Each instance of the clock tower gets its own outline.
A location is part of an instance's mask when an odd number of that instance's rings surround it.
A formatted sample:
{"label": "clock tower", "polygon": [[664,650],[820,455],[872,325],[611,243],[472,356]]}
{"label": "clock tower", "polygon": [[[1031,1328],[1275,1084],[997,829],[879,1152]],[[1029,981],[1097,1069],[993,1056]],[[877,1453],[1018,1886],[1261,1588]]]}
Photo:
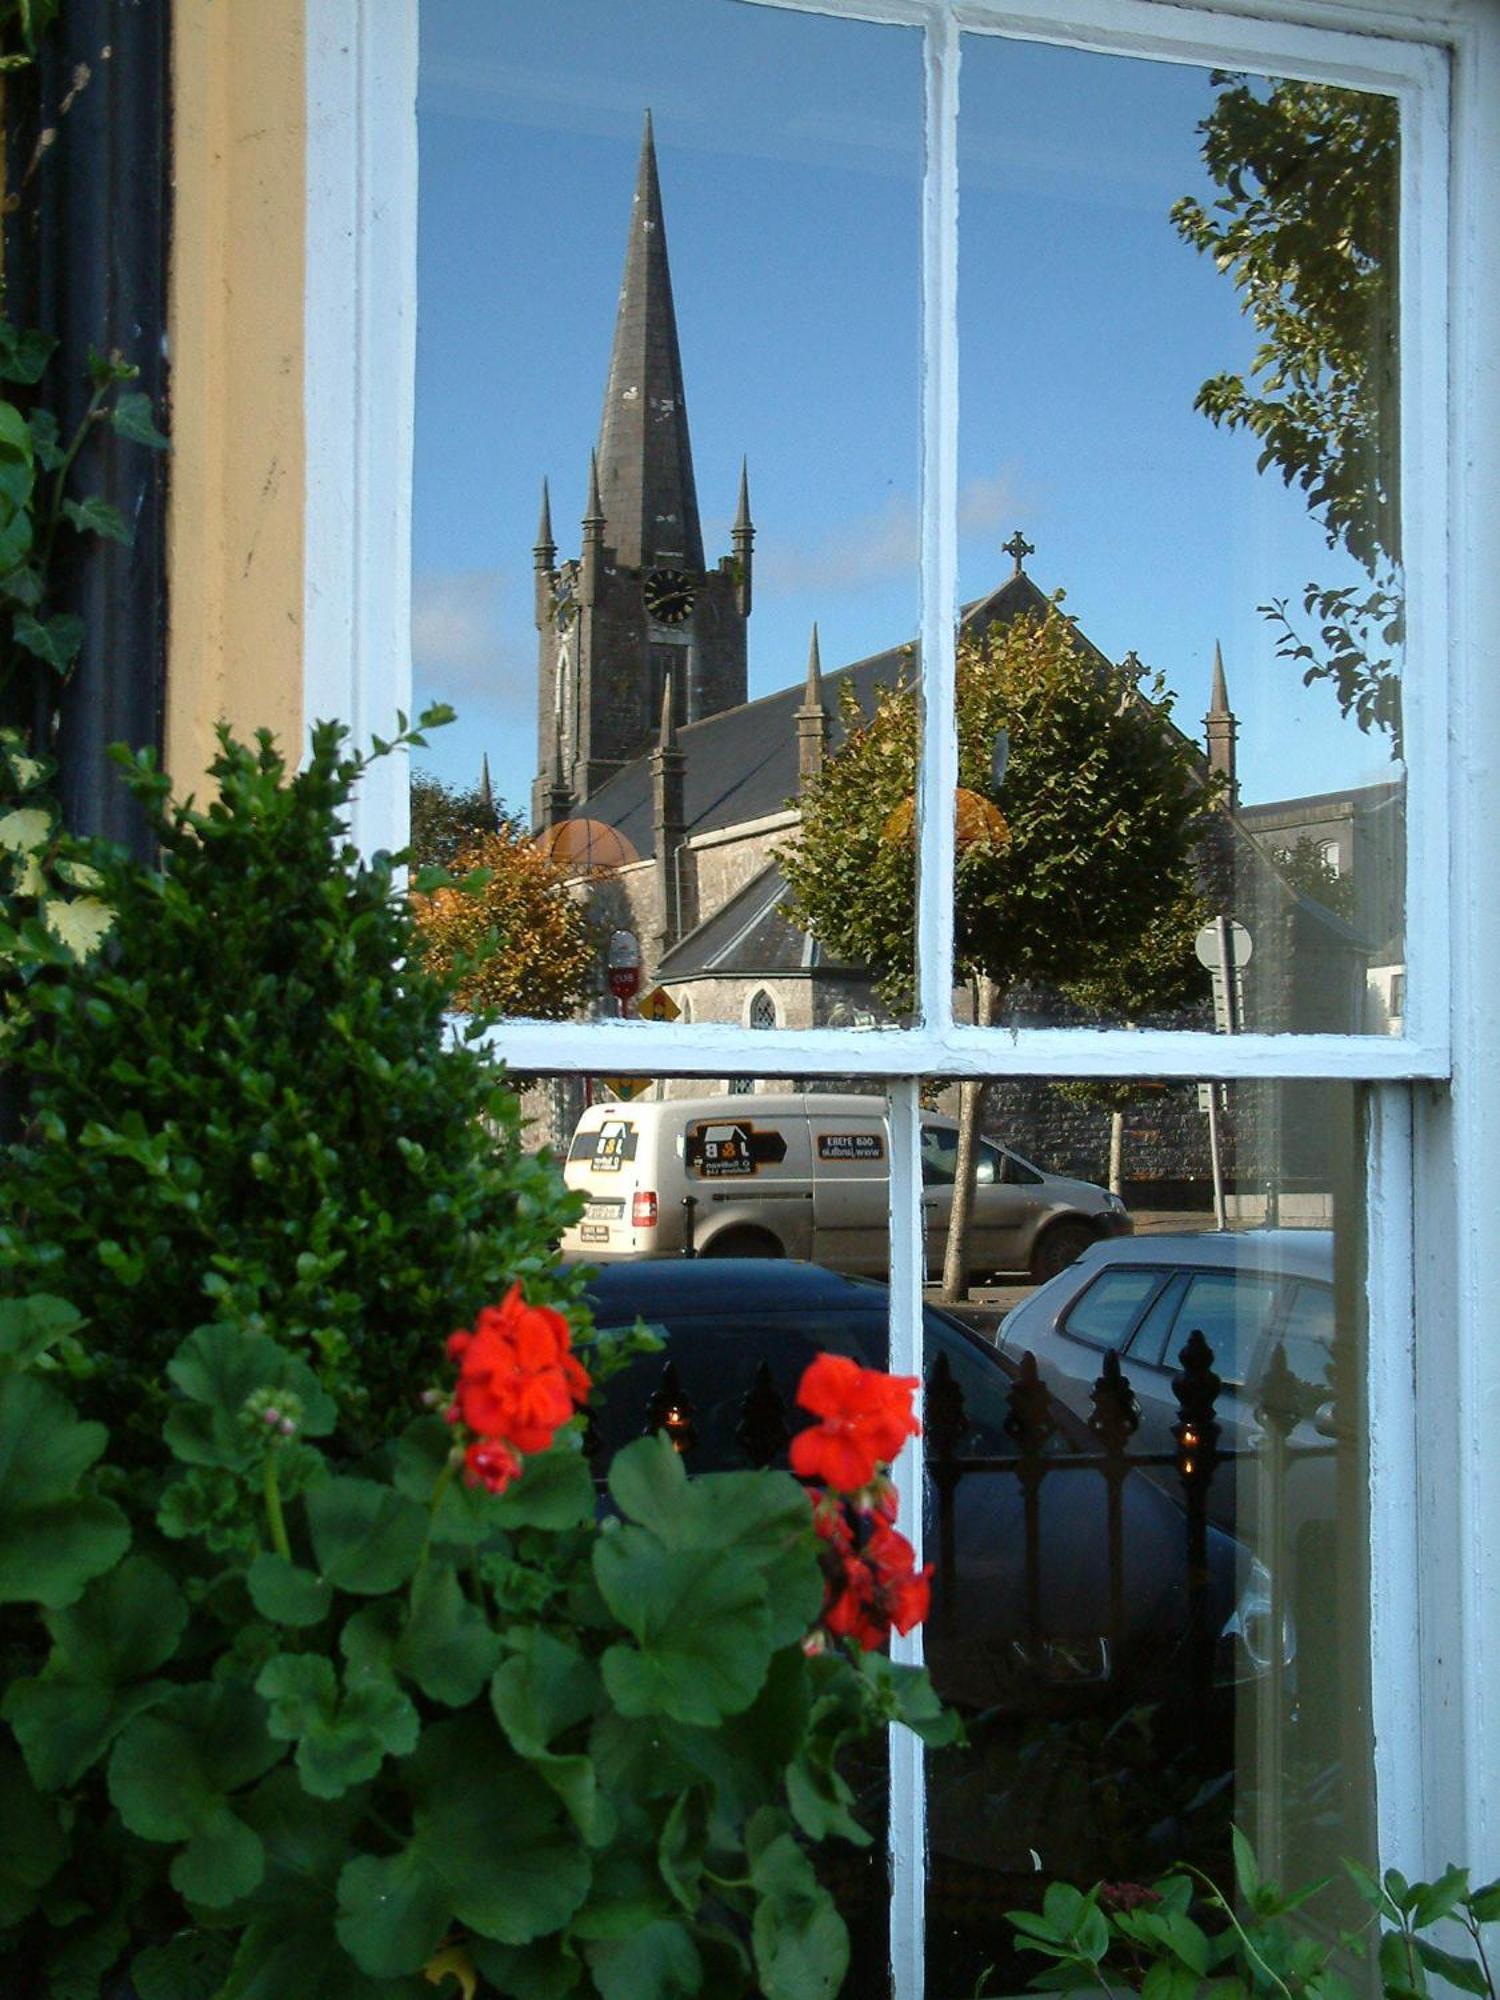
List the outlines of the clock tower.
{"label": "clock tower", "polygon": [[745,703],[747,683],[746,627],[751,606],[752,528],[744,467],[730,552],[712,568],[705,566],[651,120],[647,113],[599,438],[591,463],[579,557],[558,563],[546,486],[534,555],[535,616],[539,637],[538,775],[533,790],[533,822],[540,827],[579,809],[617,770],[650,752],[660,731],[663,692],[670,683],[678,726]]}

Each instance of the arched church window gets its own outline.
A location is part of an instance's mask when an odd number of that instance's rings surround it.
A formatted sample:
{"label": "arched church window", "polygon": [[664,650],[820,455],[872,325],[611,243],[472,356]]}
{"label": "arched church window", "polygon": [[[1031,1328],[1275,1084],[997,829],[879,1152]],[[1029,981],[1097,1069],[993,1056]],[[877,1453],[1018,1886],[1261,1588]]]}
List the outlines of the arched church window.
{"label": "arched church window", "polygon": [[778,1012],[775,1000],[764,988],[754,994],[748,1009],[748,1024],[751,1028],[760,1030],[773,1029],[778,1025]]}

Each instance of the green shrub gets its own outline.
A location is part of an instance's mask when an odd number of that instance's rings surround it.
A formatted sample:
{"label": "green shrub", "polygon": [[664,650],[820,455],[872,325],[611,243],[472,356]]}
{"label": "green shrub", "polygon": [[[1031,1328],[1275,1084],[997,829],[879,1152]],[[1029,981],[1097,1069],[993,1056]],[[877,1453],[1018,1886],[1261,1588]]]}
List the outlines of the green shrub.
{"label": "green shrub", "polygon": [[34,1023],[11,1054],[24,1074],[30,1122],[0,1175],[0,1290],[63,1293],[87,1319],[100,1368],[86,1388],[90,1409],[111,1416],[160,1396],[163,1368],[185,1336],[205,1321],[250,1331],[266,1328],[311,1363],[359,1430],[383,1435],[411,1415],[413,1387],[436,1340],[519,1277],[534,1281],[547,1268],[570,1205],[552,1165],[526,1155],[514,1097],[486,1052],[445,1025],[446,991],[426,970],[392,857],[361,858],[345,837],[344,813],[367,760],[346,750],[341,728],[319,724],[303,767],[293,775],[268,733],[251,748],[222,733],[208,806],[173,803],[168,779],[147,753],[121,762],[160,844],[161,868],[148,870],[116,851],[90,855],[115,922],[108,950],[90,967],[31,989]]}

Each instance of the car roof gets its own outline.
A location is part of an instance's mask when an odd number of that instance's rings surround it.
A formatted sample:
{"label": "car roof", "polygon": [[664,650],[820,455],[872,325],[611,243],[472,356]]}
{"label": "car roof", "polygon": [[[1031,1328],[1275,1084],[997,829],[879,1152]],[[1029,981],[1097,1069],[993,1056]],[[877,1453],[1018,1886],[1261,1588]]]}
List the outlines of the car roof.
{"label": "car roof", "polygon": [[1070,1274],[1115,1265],[1183,1265],[1214,1269],[1235,1269],[1333,1281],[1333,1235],[1330,1230],[1279,1228],[1235,1232],[1163,1233],[1111,1239],[1089,1247],[1069,1269]]}
{"label": "car roof", "polygon": [[596,1268],[585,1289],[594,1311],[633,1315],[650,1311],[725,1312],[741,1299],[761,1310],[885,1310],[886,1287],[869,1280],[846,1277],[816,1265],[791,1260],[754,1258],[678,1258],[622,1261]]}

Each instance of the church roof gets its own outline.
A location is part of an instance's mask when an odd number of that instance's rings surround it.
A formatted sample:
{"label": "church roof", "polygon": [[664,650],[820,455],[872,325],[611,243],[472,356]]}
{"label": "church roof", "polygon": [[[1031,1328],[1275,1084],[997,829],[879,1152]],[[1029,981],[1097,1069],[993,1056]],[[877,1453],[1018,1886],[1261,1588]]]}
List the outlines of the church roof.
{"label": "church roof", "polygon": [[[678,729],[678,746],[684,756],[684,821],[688,837],[746,823],[783,811],[798,792],[797,708],[805,701],[805,683],[795,683],[769,695]],[[619,771],[581,806],[589,817],[616,827],[643,859],[656,853],[649,759],[641,758]],[[914,645],[893,647],[821,677],[824,705],[830,718],[829,749],[836,750],[844,741],[841,689],[851,686],[865,714],[873,713],[876,690],[914,676],[918,652]],[[1017,572],[995,591],[963,608],[963,629],[977,634],[1026,612],[1046,613],[1049,599],[1024,572]]]}
{"label": "church roof", "polygon": [[703,570],[703,549],[688,429],[683,380],[650,113],[646,117],[597,452],[598,477],[604,520],[603,540],[623,568],[640,569],[658,558],[671,558],[691,570]]}
{"label": "church roof", "polygon": [[779,865],[771,862],[725,905],[675,944],[660,961],[654,976],[661,982],[680,981],[699,976],[784,977],[816,971],[824,976],[841,971],[863,978],[860,970],[837,959],[781,912],[789,888]]}

